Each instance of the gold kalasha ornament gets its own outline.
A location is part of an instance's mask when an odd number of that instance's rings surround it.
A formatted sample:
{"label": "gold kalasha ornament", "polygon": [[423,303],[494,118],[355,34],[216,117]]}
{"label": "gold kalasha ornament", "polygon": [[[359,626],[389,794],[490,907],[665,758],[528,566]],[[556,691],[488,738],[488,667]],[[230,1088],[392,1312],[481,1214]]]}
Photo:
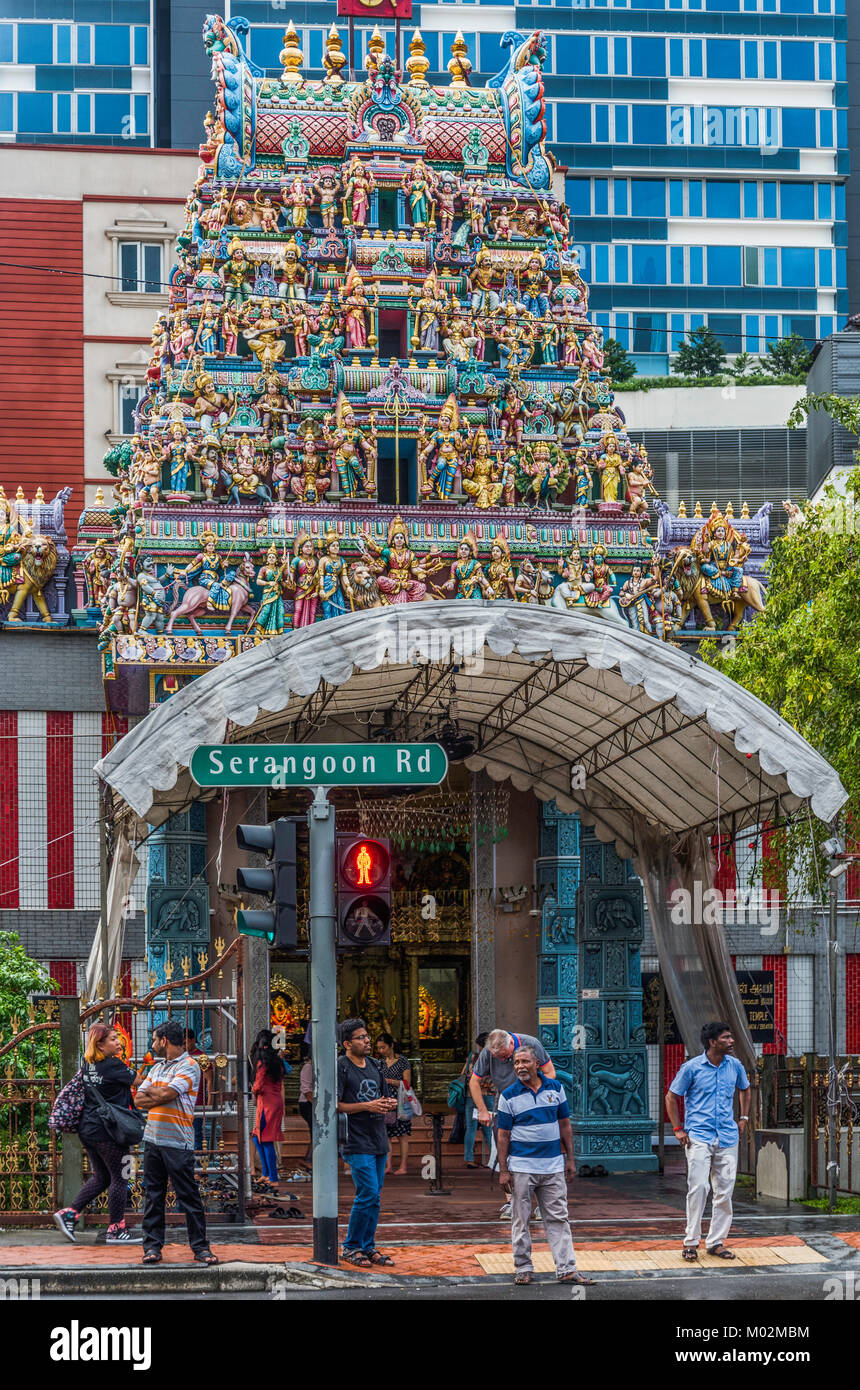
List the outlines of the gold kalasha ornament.
{"label": "gold kalasha ornament", "polygon": [[416,30],[409,44],[409,51],[410,55],[405,64],[406,70],[410,76],[410,85],[427,86],[426,74],[430,67],[430,62],[426,55],[426,45],[419,30]]}
{"label": "gold kalasha ornament", "polygon": [[303,83],[304,79],[300,71],[303,63],[303,54],[293,21],[291,19],[284,35],[284,45],[279,56],[283,71],[281,80],[285,83],[297,85]]}
{"label": "gold kalasha ornament", "polygon": [[326,71],[326,81],[332,86],[340,86],[343,82],[341,71],[345,65],[347,60],[342,48],[342,41],[336,26],[332,24],[327,39],[326,50],[323,57],[323,64]]}
{"label": "gold kalasha ornament", "polygon": [[378,70],[380,60],[385,52],[385,40],[377,25],[373,31],[368,41],[366,59],[366,69],[369,75],[373,76]]}
{"label": "gold kalasha ornament", "polygon": [[468,47],[461,31],[459,29],[451,46],[451,58],[448,63],[447,68],[451,76],[453,87],[464,87],[468,85],[468,77],[473,65],[468,56]]}

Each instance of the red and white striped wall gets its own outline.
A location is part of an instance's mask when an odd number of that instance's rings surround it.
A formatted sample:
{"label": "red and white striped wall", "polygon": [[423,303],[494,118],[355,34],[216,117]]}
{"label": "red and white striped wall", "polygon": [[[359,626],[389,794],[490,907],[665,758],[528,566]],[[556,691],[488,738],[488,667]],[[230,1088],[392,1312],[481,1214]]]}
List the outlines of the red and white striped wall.
{"label": "red and white striped wall", "polygon": [[93,767],[126,729],[127,725],[108,713],[78,712],[0,711],[0,909],[98,909],[99,901],[98,787]]}

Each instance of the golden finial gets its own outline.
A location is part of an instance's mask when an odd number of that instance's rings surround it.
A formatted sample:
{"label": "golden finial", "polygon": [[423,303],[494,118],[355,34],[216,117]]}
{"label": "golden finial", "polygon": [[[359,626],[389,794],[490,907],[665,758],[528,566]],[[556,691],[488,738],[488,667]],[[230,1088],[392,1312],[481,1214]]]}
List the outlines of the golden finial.
{"label": "golden finial", "polygon": [[727,519],[733,519],[734,515],[733,509],[733,505],[731,500],[729,500],[726,506],[724,514]]}
{"label": "golden finial", "polygon": [[696,501],[694,509],[694,518],[701,518],[703,514],[702,511],[700,502]]}
{"label": "golden finial", "polygon": [[284,34],[284,46],[280,54],[280,61],[284,70],[281,79],[283,83],[292,84],[301,84],[304,80],[300,71],[303,61],[303,54],[293,21],[291,19]]}
{"label": "golden finial", "polygon": [[184,979],[189,977],[191,968],[191,960],[187,952],[181,958],[180,963]]}
{"label": "golden finial", "polygon": [[37,488],[35,499],[35,503],[44,504],[45,500],[43,489],[40,484]]}
{"label": "golden finial", "polygon": [[472,69],[472,63],[468,56],[468,47],[461,31],[459,29],[451,46],[451,58],[447,66],[454,87],[464,87],[468,85],[467,78]]}
{"label": "golden finial", "polygon": [[378,70],[379,62],[385,51],[385,39],[376,25],[368,41],[366,59],[366,69],[369,75],[375,74]]}
{"label": "golden finial", "polygon": [[687,517],[686,505],[683,499],[679,503],[677,515],[683,518]]}
{"label": "golden finial", "polygon": [[95,506],[104,506],[104,495],[101,485],[98,486],[95,496]]}
{"label": "golden finial", "polygon": [[341,70],[348,60],[342,50],[342,42],[337,27],[332,23],[327,39],[326,50],[323,56],[323,64],[326,71],[326,81],[332,86],[342,85]]}
{"label": "golden finial", "polygon": [[172,980],[174,972],[174,966],[172,961],[168,959],[165,960],[164,969],[165,979],[169,982]]}
{"label": "golden finial", "polygon": [[208,952],[204,949],[199,949],[197,953],[198,964],[200,972],[205,971],[208,961]]}
{"label": "golden finial", "polygon": [[748,519],[750,515],[748,504],[745,500],[742,504],[741,517],[743,519]]}
{"label": "golden finial", "polygon": [[26,499],[22,487],[19,483],[16,494],[16,502],[21,503],[26,503]]}
{"label": "golden finial", "polygon": [[219,936],[213,943],[216,954],[216,959],[220,957],[224,952],[226,943],[223,938]]}
{"label": "golden finial", "polygon": [[406,70],[410,75],[410,85],[427,86],[426,74],[430,66],[430,62],[426,57],[426,45],[421,35],[420,30],[416,29],[409,44],[409,51],[410,55],[405,64]]}
{"label": "golden finial", "polygon": [[715,500],[711,503],[710,514],[712,516],[718,512],[718,508]]}

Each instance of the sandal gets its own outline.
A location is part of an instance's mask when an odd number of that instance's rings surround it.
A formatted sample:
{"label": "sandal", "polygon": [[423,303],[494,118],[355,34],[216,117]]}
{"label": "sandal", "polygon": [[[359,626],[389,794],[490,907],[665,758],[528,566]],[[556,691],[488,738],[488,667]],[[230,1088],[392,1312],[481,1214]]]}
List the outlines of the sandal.
{"label": "sandal", "polygon": [[393,1259],[377,1250],[373,1250],[367,1257],[372,1265],[391,1266],[395,1265]]}
{"label": "sandal", "polygon": [[154,1265],[162,1262],[163,1257],[160,1251],[151,1251],[144,1253],[142,1259],[142,1263],[145,1265]]}
{"label": "sandal", "polygon": [[357,1267],[363,1268],[367,1268],[371,1267],[372,1261],[364,1252],[358,1250],[354,1251],[342,1251],[342,1258],[343,1260]]}
{"label": "sandal", "polygon": [[697,1247],[690,1247],[684,1246],[682,1249],[682,1258],[688,1262],[698,1262],[698,1252]]}
{"label": "sandal", "polygon": [[215,1265],[220,1262],[217,1256],[210,1250],[208,1249],[194,1253],[194,1261],[208,1266]]}
{"label": "sandal", "polygon": [[711,1249],[706,1249],[706,1254],[725,1260],[736,1260],[735,1254],[721,1243]]}
{"label": "sandal", "polygon": [[515,1275],[514,1281],[515,1285],[529,1285],[532,1281],[532,1275],[528,1272],[523,1272]]}
{"label": "sandal", "polygon": [[558,1282],[562,1284],[569,1284],[577,1286],[590,1286],[595,1284],[596,1280],[580,1275],[578,1272],[574,1271],[558,1278]]}

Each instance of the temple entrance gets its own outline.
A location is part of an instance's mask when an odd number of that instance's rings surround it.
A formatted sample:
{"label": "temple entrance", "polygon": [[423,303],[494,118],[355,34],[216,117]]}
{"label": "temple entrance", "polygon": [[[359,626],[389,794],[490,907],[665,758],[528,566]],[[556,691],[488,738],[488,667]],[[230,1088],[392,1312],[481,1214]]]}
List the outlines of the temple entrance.
{"label": "temple entrance", "polygon": [[386,363],[391,357],[400,358],[408,357],[409,353],[407,342],[407,316],[405,310],[389,310],[379,309],[379,338],[377,351],[381,362]]}
{"label": "temple entrance", "polygon": [[377,224],[381,232],[386,233],[390,231],[396,231],[398,227],[398,213],[397,209],[398,195],[396,189],[379,189],[377,193]]}

